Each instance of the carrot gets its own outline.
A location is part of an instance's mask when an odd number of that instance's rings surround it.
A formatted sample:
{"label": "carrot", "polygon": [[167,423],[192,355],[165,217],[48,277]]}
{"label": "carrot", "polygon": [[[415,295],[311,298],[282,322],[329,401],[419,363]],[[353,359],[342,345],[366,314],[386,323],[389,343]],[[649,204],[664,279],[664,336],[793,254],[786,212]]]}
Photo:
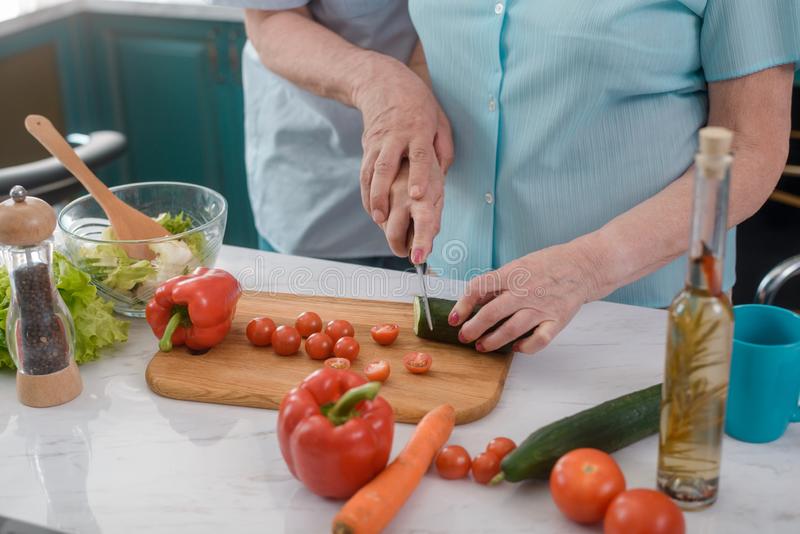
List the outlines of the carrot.
{"label": "carrot", "polygon": [[349,499],[333,520],[332,534],[377,534],[386,527],[415,489],[429,467],[436,453],[446,442],[454,428],[455,420],[455,410],[450,404],[444,404],[432,410],[421,419],[409,441],[399,455],[386,469]]}

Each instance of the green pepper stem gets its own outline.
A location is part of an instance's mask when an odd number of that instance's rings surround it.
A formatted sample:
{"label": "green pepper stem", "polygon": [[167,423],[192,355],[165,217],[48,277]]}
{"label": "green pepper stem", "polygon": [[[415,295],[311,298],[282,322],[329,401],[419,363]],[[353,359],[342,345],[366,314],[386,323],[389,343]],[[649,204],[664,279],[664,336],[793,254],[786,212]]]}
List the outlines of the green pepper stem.
{"label": "green pepper stem", "polygon": [[343,424],[356,415],[355,410],[356,405],[365,400],[372,400],[376,397],[381,386],[381,382],[373,381],[347,391],[327,412],[326,416],[336,426]]}
{"label": "green pepper stem", "polygon": [[158,344],[160,352],[169,352],[173,347],[171,339],[176,329],[180,324],[182,320],[182,312],[174,312],[166,326],[165,331]]}
{"label": "green pepper stem", "polygon": [[505,476],[503,472],[501,471],[494,477],[490,480],[489,485],[494,486],[499,484],[505,480]]}

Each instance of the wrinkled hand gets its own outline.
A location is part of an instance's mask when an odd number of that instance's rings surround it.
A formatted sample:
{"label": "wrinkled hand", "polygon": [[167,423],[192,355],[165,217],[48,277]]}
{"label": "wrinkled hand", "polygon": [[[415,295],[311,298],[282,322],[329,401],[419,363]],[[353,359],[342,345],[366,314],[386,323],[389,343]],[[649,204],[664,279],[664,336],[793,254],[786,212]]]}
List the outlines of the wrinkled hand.
{"label": "wrinkled hand", "polygon": [[389,198],[390,206],[388,219],[380,225],[394,254],[401,257],[409,254],[408,232],[412,219],[414,224],[414,237],[411,246],[411,261],[415,264],[423,263],[432,250],[433,241],[440,229],[441,215],[444,203],[444,178],[436,161],[431,162],[429,170],[430,176],[428,187],[422,198],[413,201],[408,194],[408,183],[410,179],[409,165],[406,160],[400,166],[397,177],[391,185]]}
{"label": "wrinkled hand", "polygon": [[453,159],[453,145],[450,124],[432,92],[422,79],[400,62],[388,61],[381,64],[378,75],[371,77],[368,83],[359,88],[354,99],[355,106],[362,112],[364,124],[362,142],[364,155],[360,175],[362,202],[365,209],[378,225],[385,223],[390,212],[389,194],[404,157],[411,163],[407,184],[409,197],[413,200],[423,199],[431,182],[431,169],[435,161],[445,175]]}
{"label": "wrinkled hand", "polygon": [[[571,243],[550,247],[527,255],[511,262],[496,270],[473,278],[467,285],[465,295],[457,302],[448,319],[451,325],[462,325],[459,336],[462,342],[478,341],[476,347],[479,351],[493,351],[533,330],[531,335],[518,339],[513,350],[525,353],[534,353],[545,348],[576,314],[582,304],[593,299],[595,284],[590,256],[579,244]],[[476,305],[483,305],[475,316],[464,322],[471,314]],[[500,323],[494,331],[490,330]]]}

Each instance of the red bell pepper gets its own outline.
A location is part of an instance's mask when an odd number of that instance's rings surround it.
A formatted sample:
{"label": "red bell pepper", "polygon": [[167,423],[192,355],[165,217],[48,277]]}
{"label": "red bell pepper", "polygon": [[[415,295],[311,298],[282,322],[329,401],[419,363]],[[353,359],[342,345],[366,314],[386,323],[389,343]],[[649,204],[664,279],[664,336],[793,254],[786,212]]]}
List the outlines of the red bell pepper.
{"label": "red bell pepper", "polygon": [[194,351],[206,350],[220,343],[230,330],[237,303],[241,295],[241,289],[237,280],[225,270],[200,267],[190,274],[174,277],[157,288],[153,298],[146,307],[146,319],[155,335],[159,338],[159,349],[164,352],[170,351],[173,345],[185,345]]}
{"label": "red bell pepper", "polygon": [[348,498],[385,468],[391,451],[394,426],[393,412],[387,401],[377,395],[381,382],[369,382],[354,372],[334,369],[325,367],[313,373],[286,395],[280,404],[278,422],[278,436],[282,454],[292,474],[314,493],[324,497],[337,498]]}

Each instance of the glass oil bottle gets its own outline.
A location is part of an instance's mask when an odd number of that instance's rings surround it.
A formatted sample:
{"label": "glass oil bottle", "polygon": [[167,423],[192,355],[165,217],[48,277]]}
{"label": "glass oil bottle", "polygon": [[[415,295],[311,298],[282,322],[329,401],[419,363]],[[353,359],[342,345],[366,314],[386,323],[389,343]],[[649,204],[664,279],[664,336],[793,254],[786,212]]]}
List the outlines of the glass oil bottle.
{"label": "glass oil bottle", "polygon": [[723,128],[709,127],[700,130],[700,149],[695,159],[695,180],[693,212],[688,272],[685,288],[676,296],[669,309],[665,372],[662,392],[657,482],[658,488],[686,510],[705,508],[715,501],[718,493],[722,439],[732,346],[733,314],[729,298],[722,288],[724,248],[726,238],[731,157],[732,132]]}

